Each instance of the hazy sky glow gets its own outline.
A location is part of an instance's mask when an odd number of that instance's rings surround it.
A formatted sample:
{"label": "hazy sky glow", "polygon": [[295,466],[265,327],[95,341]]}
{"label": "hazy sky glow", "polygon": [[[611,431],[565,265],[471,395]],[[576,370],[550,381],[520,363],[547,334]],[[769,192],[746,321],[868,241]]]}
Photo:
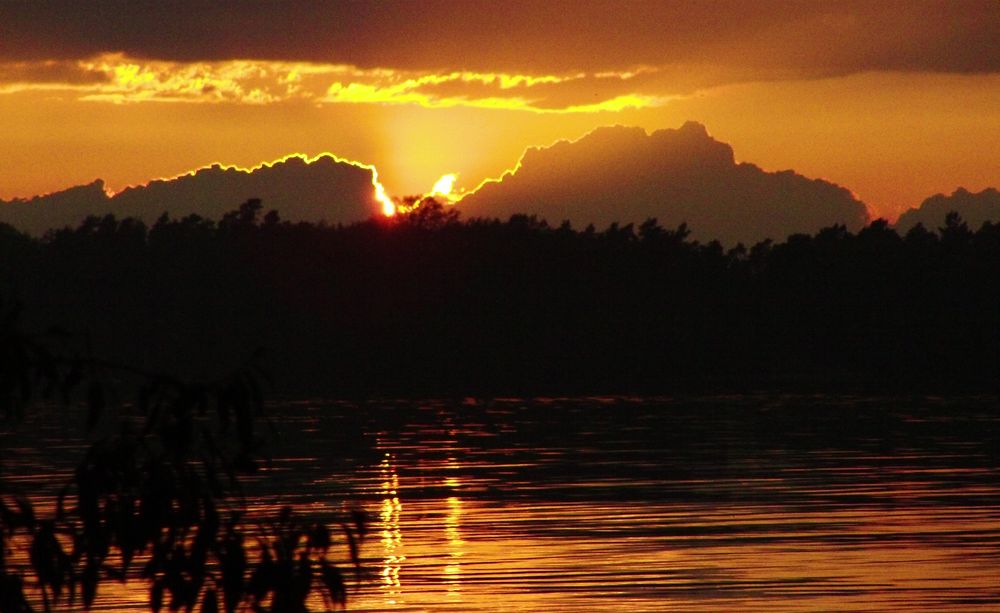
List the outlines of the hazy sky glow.
{"label": "hazy sky glow", "polygon": [[250,6],[175,2],[137,8],[123,2],[42,2],[3,4],[0,18],[0,199],[44,193],[102,177],[115,189],[217,162],[250,166],[297,152],[312,155],[325,151],[376,166],[388,190],[398,194],[426,192],[442,174],[458,173],[457,187],[468,188],[513,166],[526,146],[579,137],[599,125],[624,124],[653,129],[699,120],[720,140],[733,144],[737,157],[771,170],[790,168],[848,186],[878,214],[892,217],[930,195],[963,186],[976,191],[1000,181],[1000,2],[652,2],[549,2],[261,3]]}

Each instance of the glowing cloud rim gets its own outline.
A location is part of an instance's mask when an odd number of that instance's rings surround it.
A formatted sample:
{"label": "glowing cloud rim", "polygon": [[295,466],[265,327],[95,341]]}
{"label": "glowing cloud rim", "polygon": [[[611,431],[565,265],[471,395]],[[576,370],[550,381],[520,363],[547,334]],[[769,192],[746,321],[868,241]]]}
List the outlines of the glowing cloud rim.
{"label": "glowing cloud rim", "polygon": [[[578,93],[559,105],[548,100],[558,87],[584,81],[623,84],[643,73],[656,72],[655,68],[645,67],[616,72],[552,74],[523,74],[465,71],[438,72],[379,68],[363,69],[352,65],[254,60],[187,62],[136,59],[121,53],[104,53],[81,61],[0,63],[0,95],[34,91],[64,92],[84,101],[121,104],[150,102],[173,103],[266,105],[298,101],[320,106],[335,104],[412,105],[427,108],[461,107],[510,110],[546,114],[616,112],[633,109],[662,106],[675,97],[635,91],[613,94],[585,104]],[[451,94],[435,90],[449,86]]]}
{"label": "glowing cloud rim", "polygon": [[[348,165],[369,171],[371,175],[372,195],[374,201],[379,205],[381,214],[388,218],[395,216],[398,212],[404,212],[411,209],[392,199],[379,179],[379,174],[375,165],[344,158],[330,152],[326,151],[312,156],[302,153],[292,153],[271,161],[266,161],[250,167],[246,167],[215,162],[171,176],[153,178],[141,183],[131,184],[115,189],[104,186],[103,191],[110,198],[130,189],[144,187],[157,182],[168,182],[187,177],[192,177],[202,171],[216,169],[250,174],[265,168],[272,168],[293,159],[300,160],[306,164],[312,164],[327,157],[335,163]],[[457,173],[449,173],[440,177],[429,191],[419,196],[417,202],[430,198],[441,198],[448,204],[452,204],[465,195],[463,191],[460,195],[454,192],[454,184],[458,177]]]}
{"label": "glowing cloud rim", "polygon": [[396,212],[396,207],[379,178],[378,171],[374,165],[344,158],[327,151],[312,156],[302,153],[292,153],[271,161],[266,161],[250,167],[245,167],[216,162],[201,166],[197,168],[171,176],[153,178],[141,183],[127,185],[117,190],[109,188],[105,186],[104,191],[108,197],[112,197],[129,189],[144,187],[156,182],[168,182],[187,177],[192,177],[201,171],[217,168],[226,171],[234,171],[246,174],[250,174],[265,168],[272,168],[293,159],[301,160],[306,164],[312,164],[324,158],[330,158],[334,163],[345,164],[371,172],[371,182],[373,189],[373,200],[380,205],[382,214],[388,217],[393,216]]}

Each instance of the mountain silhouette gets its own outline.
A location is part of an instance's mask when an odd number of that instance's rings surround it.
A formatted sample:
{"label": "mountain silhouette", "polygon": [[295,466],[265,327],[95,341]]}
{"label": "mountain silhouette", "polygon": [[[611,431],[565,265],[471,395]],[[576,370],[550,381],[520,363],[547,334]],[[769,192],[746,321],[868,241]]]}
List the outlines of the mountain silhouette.
{"label": "mountain silhouette", "polygon": [[975,194],[963,188],[959,188],[950,195],[938,194],[925,199],[918,208],[911,208],[900,216],[896,224],[897,230],[905,233],[919,223],[932,230],[944,224],[946,215],[955,210],[970,227],[976,228],[988,221],[995,222],[1000,221],[1000,191],[994,188],[988,188]]}
{"label": "mountain silhouette", "polygon": [[324,221],[335,224],[365,220],[380,210],[374,196],[373,168],[323,155],[311,160],[293,156],[248,171],[216,164],[175,178],[152,181],[145,185],[127,188],[109,197],[102,180],[34,198],[0,201],[0,220],[32,234],[40,234],[49,229],[75,225],[88,216],[112,213],[118,217],[135,217],[151,224],[165,211],[176,218],[194,214],[215,220],[250,198],[261,198],[268,210],[277,210],[283,219],[294,221]]}
{"label": "mountain silhouette", "polygon": [[713,139],[702,124],[688,122],[678,129],[666,129],[647,134],[641,127],[600,127],[577,141],[561,141],[549,147],[527,149],[517,168],[497,181],[487,182],[461,200],[459,206],[465,217],[507,217],[516,213],[536,214],[550,222],[568,220],[578,227],[592,223],[602,228],[611,223],[640,223],[648,218],[656,218],[664,227],[687,223],[695,239],[703,240],[719,239],[723,244],[754,243],[767,238],[782,239],[792,233],[811,232],[833,224],[845,224],[851,231],[861,228],[869,219],[867,207],[848,190],[825,180],[809,179],[792,171],[766,172],[751,163],[736,163],[731,146]]}

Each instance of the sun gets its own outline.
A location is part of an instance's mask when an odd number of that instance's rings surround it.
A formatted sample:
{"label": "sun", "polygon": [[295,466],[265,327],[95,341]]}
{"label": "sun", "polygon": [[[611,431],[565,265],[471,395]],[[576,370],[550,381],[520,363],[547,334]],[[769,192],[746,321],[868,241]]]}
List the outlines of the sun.
{"label": "sun", "polygon": [[454,184],[457,178],[457,174],[453,173],[449,173],[441,177],[434,185],[428,196],[438,196],[442,197],[450,202],[454,200],[455,196],[453,193]]}

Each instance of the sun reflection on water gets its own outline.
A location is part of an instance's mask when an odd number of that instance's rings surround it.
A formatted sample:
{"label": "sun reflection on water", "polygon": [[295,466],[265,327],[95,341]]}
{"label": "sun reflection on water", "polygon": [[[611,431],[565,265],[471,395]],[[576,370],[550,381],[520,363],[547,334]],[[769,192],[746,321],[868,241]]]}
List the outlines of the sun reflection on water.
{"label": "sun reflection on water", "polygon": [[381,482],[381,493],[384,497],[381,504],[380,517],[383,528],[381,535],[381,542],[383,550],[383,560],[381,574],[381,588],[384,592],[386,604],[395,605],[402,597],[402,588],[400,578],[400,569],[406,558],[402,553],[402,533],[400,525],[402,506],[398,497],[399,481],[395,460],[392,454],[386,453],[379,467]]}
{"label": "sun reflection on water", "polygon": [[[462,537],[461,530],[461,523],[463,512],[462,500],[456,496],[451,496],[446,499],[447,509],[444,521],[445,534],[447,541],[448,558],[444,570],[444,581],[449,598],[461,600],[461,560],[464,554],[464,548],[465,542]],[[453,490],[457,490],[461,484],[457,477],[447,477],[444,484]],[[452,469],[451,460],[448,467]]]}
{"label": "sun reflection on water", "polygon": [[[918,441],[913,449],[889,454],[861,439],[794,433],[768,447],[754,428],[736,427],[778,418],[745,402],[714,415],[702,406],[620,405],[611,413],[604,398],[533,405],[520,413],[501,403],[498,411],[477,412],[465,405],[450,412],[435,405],[413,408],[405,421],[393,413],[395,431],[377,431],[378,455],[371,474],[381,543],[378,584],[360,592],[352,607],[359,611],[571,613],[612,609],[651,613],[673,608],[695,611],[742,611],[768,608],[776,611],[997,611],[996,569],[997,517],[996,465],[982,463],[977,439],[965,438],[963,429],[931,435],[909,426],[910,412],[889,408],[873,416],[893,424],[892,435]],[[831,418],[826,406],[791,404],[782,419],[811,426]],[[960,600],[971,590],[982,596],[975,604]],[[727,448],[725,462],[719,464],[719,445]],[[802,448],[788,453],[788,437]]]}

